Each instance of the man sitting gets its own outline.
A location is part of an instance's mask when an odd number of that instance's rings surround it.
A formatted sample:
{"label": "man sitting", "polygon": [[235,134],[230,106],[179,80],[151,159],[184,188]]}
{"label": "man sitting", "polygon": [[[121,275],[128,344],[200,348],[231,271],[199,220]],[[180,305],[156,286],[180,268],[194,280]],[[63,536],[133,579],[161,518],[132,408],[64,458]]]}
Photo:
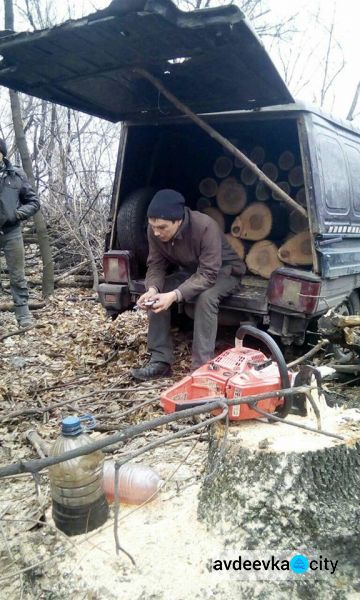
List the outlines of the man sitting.
{"label": "man sitting", "polygon": [[[173,361],[173,348],[170,330],[170,307],[175,302],[195,300],[194,328],[192,350],[192,371],[214,357],[217,328],[218,312],[220,301],[238,289],[241,275],[246,271],[244,263],[232,249],[215,221],[208,216],[185,207],[185,198],[175,190],[163,189],[156,193],[147,210],[149,251],[145,283],[146,291],[138,300],[138,307],[149,309],[148,349],[151,354],[150,361],[144,366],[131,371],[134,378],[141,381],[170,375]],[[168,268],[177,267],[173,274],[167,275]]]}

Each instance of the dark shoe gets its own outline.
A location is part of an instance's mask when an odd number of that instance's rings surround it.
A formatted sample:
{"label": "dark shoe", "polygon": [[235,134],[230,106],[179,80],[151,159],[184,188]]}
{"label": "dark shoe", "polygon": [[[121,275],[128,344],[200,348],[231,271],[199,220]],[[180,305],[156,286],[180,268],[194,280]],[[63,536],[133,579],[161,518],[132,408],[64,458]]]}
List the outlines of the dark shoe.
{"label": "dark shoe", "polygon": [[171,365],[161,362],[150,362],[143,367],[132,369],[130,371],[133,378],[137,380],[144,381],[162,377],[168,377],[172,375]]}

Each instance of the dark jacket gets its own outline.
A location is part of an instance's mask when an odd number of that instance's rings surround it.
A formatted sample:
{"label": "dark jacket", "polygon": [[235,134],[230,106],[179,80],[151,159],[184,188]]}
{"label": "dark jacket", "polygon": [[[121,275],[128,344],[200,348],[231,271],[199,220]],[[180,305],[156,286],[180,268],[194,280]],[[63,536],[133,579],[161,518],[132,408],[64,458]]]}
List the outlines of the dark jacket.
{"label": "dark jacket", "polygon": [[190,277],[180,285],[178,289],[182,297],[187,302],[215,284],[220,268],[224,266],[229,266],[229,274],[241,276],[246,270],[244,263],[228,244],[224,235],[215,221],[207,215],[185,208],[184,220],[175,236],[168,242],[162,242],[154,235],[150,226],[148,228],[149,253],[147,264],[147,272],[145,282],[146,289],[153,287],[157,288],[160,293],[163,289],[165,276],[170,265],[175,265],[191,273]]}
{"label": "dark jacket", "polygon": [[0,231],[6,233],[19,226],[20,221],[27,219],[36,213],[40,208],[40,204],[37,195],[32,188],[23,170],[12,165],[8,160],[4,158],[5,169],[0,171]]}

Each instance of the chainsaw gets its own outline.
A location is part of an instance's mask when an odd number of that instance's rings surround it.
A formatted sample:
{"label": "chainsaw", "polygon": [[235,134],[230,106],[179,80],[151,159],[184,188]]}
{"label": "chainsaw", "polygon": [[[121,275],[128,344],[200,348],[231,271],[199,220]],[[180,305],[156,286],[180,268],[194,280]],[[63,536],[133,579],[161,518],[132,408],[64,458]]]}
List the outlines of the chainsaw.
{"label": "chainsaw", "polygon": [[[211,401],[216,397],[222,397],[228,400],[233,400],[279,390],[291,388],[294,378],[294,374],[288,370],[284,357],[275,341],[266,333],[250,325],[243,325],[236,331],[236,343],[234,348],[228,349],[169,388],[161,395],[160,402],[165,412],[170,413],[198,406]],[[291,395],[286,397],[264,397],[255,402],[257,407],[268,414],[272,413],[281,418],[285,418],[290,412],[292,405]],[[250,404],[244,403],[230,405],[228,415],[231,421],[259,419],[259,412],[253,409],[254,401]],[[269,351],[270,356],[266,356],[263,352],[243,346],[243,340],[245,336],[250,336],[262,342]]]}

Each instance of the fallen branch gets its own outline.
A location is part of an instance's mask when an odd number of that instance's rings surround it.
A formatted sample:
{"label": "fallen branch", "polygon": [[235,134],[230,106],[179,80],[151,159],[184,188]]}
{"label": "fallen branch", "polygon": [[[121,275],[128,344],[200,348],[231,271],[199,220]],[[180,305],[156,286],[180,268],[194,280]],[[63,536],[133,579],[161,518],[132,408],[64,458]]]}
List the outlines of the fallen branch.
{"label": "fallen branch", "polygon": [[315,355],[318,351],[328,344],[329,344],[329,340],[325,339],[323,339],[318,342],[312,349],[302,356],[295,360],[287,364],[287,368],[292,368],[297,365],[301,363]]}
{"label": "fallen branch", "polygon": [[10,332],[0,337],[0,342],[10,337],[22,334],[32,329],[38,328],[45,327],[45,325],[39,324],[33,323],[35,324],[25,327],[21,327],[15,331]]}
{"label": "fallen branch", "polygon": [[97,450],[100,450],[110,445],[118,444],[145,432],[167,424],[174,421],[209,412],[218,408],[222,408],[224,403],[223,398],[217,399],[204,405],[168,415],[163,416],[156,419],[135,425],[127,428],[120,432],[103,439],[92,442],[86,445],[64,453],[62,455],[27,461],[23,461],[0,468],[0,478],[25,473],[37,473],[51,465],[58,464],[77,457],[89,454]]}
{"label": "fallen branch", "polygon": [[41,458],[45,458],[48,454],[49,448],[49,444],[44,440],[41,437],[36,430],[28,430],[25,435],[26,439],[29,441],[36,451]]}
{"label": "fallen branch", "polygon": [[[20,462],[8,465],[0,468],[0,478],[8,476],[12,476],[24,473],[36,473],[52,465],[61,463],[79,456],[90,454],[96,450],[100,450],[108,446],[118,444],[134,437],[148,431],[178,420],[198,415],[207,413],[219,408],[224,408],[224,405],[230,406],[242,404],[248,404],[272,397],[279,398],[286,396],[290,396],[301,393],[309,394],[310,390],[316,388],[316,386],[300,386],[298,387],[262,393],[232,400],[228,400],[222,397],[214,397],[212,401],[202,405],[163,416],[156,419],[135,425],[127,428],[120,432],[107,437],[108,438],[89,443],[85,446],[67,452],[59,456]],[[320,434],[324,433],[320,430],[305,428],[309,430]],[[294,424],[278,418],[276,419],[289,425]],[[339,436],[325,433],[335,438],[339,438]]]}
{"label": "fallen branch", "polygon": [[[55,409],[65,406],[72,407],[77,402],[97,395],[122,392],[126,394],[129,390],[121,388],[106,388],[104,389],[95,391],[73,399],[69,399],[61,401],[42,407],[33,407],[11,412],[5,415],[0,417],[0,423],[9,421],[20,416],[40,415]],[[131,402],[139,399],[124,398],[123,401]],[[137,388],[128,388],[133,389],[137,390]],[[38,389],[36,393],[40,393]]]}
{"label": "fallen branch", "polygon": [[[34,301],[30,301],[28,305],[30,310],[37,310],[45,307],[46,306],[46,302]],[[14,312],[14,307],[13,303],[9,303],[3,302],[1,303],[0,304],[0,312]]]}
{"label": "fallen branch", "polygon": [[64,273],[55,277],[55,281],[56,283],[70,276],[78,273],[82,270],[89,264],[89,260],[87,259],[77,265],[73,267]]}

